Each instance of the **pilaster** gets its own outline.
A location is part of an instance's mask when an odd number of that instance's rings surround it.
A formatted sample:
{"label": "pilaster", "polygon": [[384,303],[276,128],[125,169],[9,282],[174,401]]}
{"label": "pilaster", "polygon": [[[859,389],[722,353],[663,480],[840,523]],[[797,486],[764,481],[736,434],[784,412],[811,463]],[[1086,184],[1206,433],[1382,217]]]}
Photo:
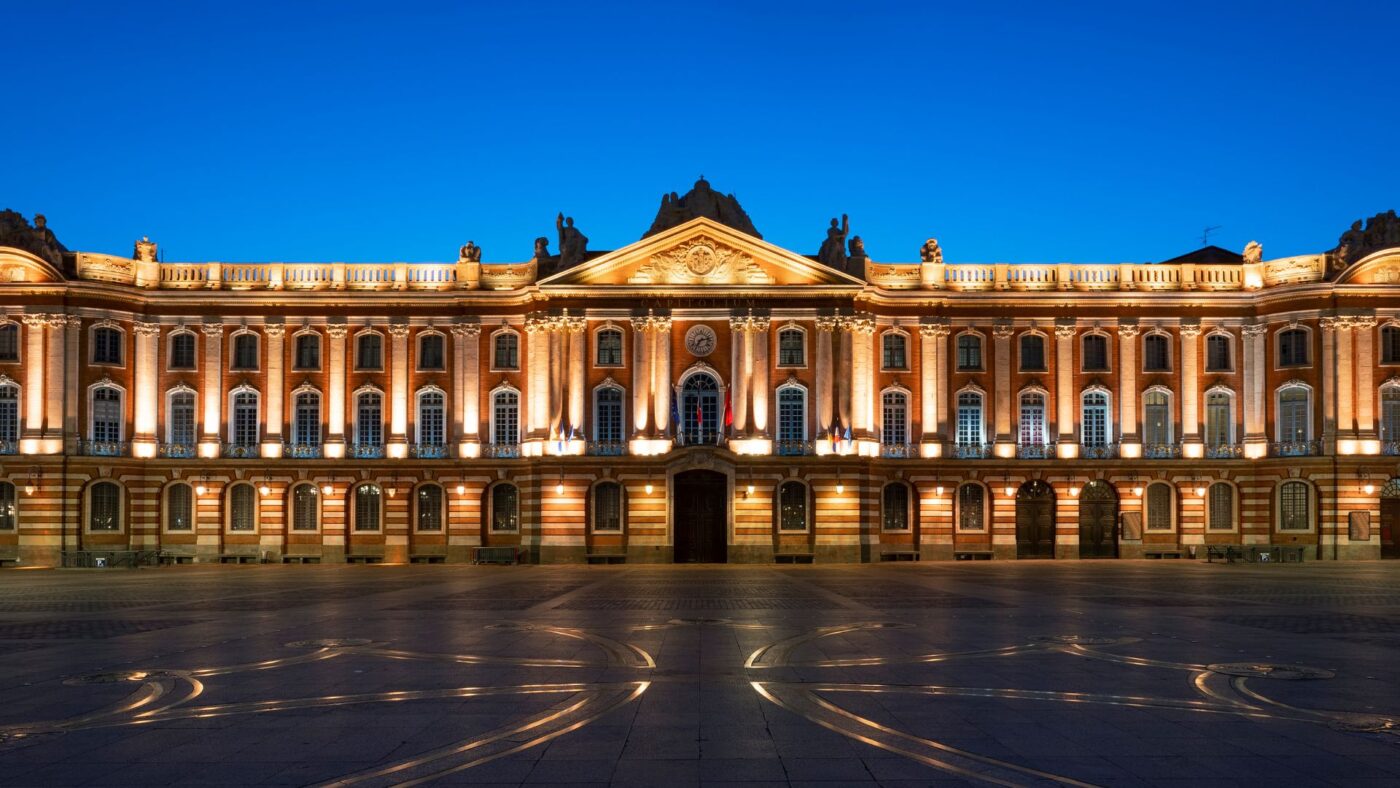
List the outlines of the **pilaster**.
{"label": "pilaster", "polygon": [[1266,456],[1268,439],[1264,417],[1266,368],[1265,345],[1268,327],[1265,323],[1244,324],[1241,331],[1245,348],[1243,355],[1243,365],[1244,381],[1243,404],[1245,427],[1245,453],[1247,457],[1254,458]]}
{"label": "pilaster", "polygon": [[386,455],[391,458],[402,458],[407,456],[409,398],[408,341],[410,328],[406,323],[392,323],[387,328],[390,338],[390,414],[389,435],[386,444]]}
{"label": "pilaster", "polygon": [[[55,452],[60,452],[64,437],[64,391],[60,383],[64,378],[67,315],[53,314],[48,316],[45,362],[46,370],[43,389],[46,407],[44,430],[46,447]],[[138,347],[141,337],[139,329],[137,335]],[[154,430],[154,414],[152,414],[152,430]]]}
{"label": "pilaster", "polygon": [[769,357],[771,320],[766,317],[750,318],[749,331],[750,373],[749,394],[752,417],[752,433],[757,437],[766,437],[768,433],[769,411]]}
{"label": "pilaster", "polygon": [[922,360],[920,396],[923,416],[921,453],[927,457],[941,456],[947,437],[947,409],[948,383],[946,370],[947,342],[951,327],[943,321],[920,326]]}
{"label": "pilaster", "polygon": [[733,436],[738,437],[748,437],[750,420],[749,391],[749,373],[751,365],[751,335],[748,317],[733,316],[729,319],[731,346],[730,399],[733,416]]}
{"label": "pilaster", "polygon": [[1337,355],[1337,342],[1339,330],[1343,330],[1341,320],[1334,316],[1326,316],[1319,319],[1322,337],[1321,352],[1319,360],[1322,367],[1322,385],[1318,402],[1321,406],[1322,414],[1322,431],[1321,435],[1325,451],[1330,454],[1335,453],[1339,427],[1338,415],[1339,395],[1339,375]]}
{"label": "pilaster", "polygon": [[[138,321],[133,324],[133,332],[135,336],[133,418],[132,455],[139,458],[154,458],[157,453],[158,373],[158,348],[160,324]],[[61,375],[62,357],[51,358],[51,364],[57,364]]]}
{"label": "pilaster", "polygon": [[203,358],[202,395],[204,414],[203,427],[199,449],[200,456],[206,458],[219,457],[222,430],[223,378],[222,354],[224,330],[223,323],[210,322],[200,326],[205,342]]}
{"label": "pilaster", "polygon": [[650,337],[653,348],[650,359],[650,384],[653,397],[652,410],[656,439],[665,441],[671,413],[672,381],[671,361],[672,333],[673,324],[671,317],[651,317],[650,322]]}
{"label": "pilaster", "polygon": [[1117,329],[1120,417],[1120,440],[1123,457],[1140,457],[1141,447],[1137,402],[1138,384],[1137,339],[1140,333],[1140,326],[1134,322],[1120,322]]}
{"label": "pilaster", "polygon": [[646,318],[638,317],[631,320],[632,334],[631,340],[632,354],[632,411],[634,435],[652,435],[651,424],[649,417],[651,394],[651,376],[650,361],[653,351],[652,340],[650,334],[651,322]]}
{"label": "pilaster", "polygon": [[832,396],[833,392],[832,345],[833,333],[836,327],[836,318],[824,316],[816,318],[815,325],[816,329],[814,351],[815,373],[815,389],[813,397],[817,441],[827,441],[831,438],[833,407]]}
{"label": "pilaster", "polygon": [[480,394],[479,348],[480,326],[476,324],[459,324],[452,325],[454,367],[453,372],[453,430],[459,441],[459,457],[466,458],[479,456],[481,420],[480,415]]}
{"label": "pilaster", "polygon": [[1375,416],[1375,390],[1374,371],[1377,360],[1374,348],[1376,317],[1372,314],[1351,316],[1350,322],[1354,332],[1355,363],[1351,366],[1355,369],[1355,392],[1356,436],[1361,443],[1360,452],[1370,454],[1379,453],[1378,437]]}
{"label": "pilaster", "polygon": [[1056,429],[1059,457],[1072,458],[1078,456],[1078,447],[1075,425],[1074,406],[1078,395],[1073,386],[1074,346],[1077,331],[1073,319],[1057,319],[1055,328],[1056,342]]}
{"label": "pilaster", "polygon": [[1014,327],[1008,323],[999,323],[993,327],[994,345],[994,417],[995,443],[998,456],[1015,456],[1015,437],[1012,432],[1011,340],[1015,333]]}
{"label": "pilaster", "polygon": [[345,449],[346,403],[346,346],[347,326],[343,323],[335,323],[326,325],[326,333],[329,340],[329,351],[327,355],[328,387],[326,398],[328,425],[328,434],[325,443],[325,453],[327,457],[343,457]]}
{"label": "pilaster", "polygon": [[261,449],[262,456],[269,459],[279,457],[282,451],[284,415],[284,399],[286,356],[285,349],[285,325],[279,322],[268,322],[262,327],[266,343],[266,391],[262,394],[265,411],[263,433],[264,439]]}
{"label": "pilaster", "polygon": [[24,453],[41,453],[39,448],[43,433],[45,409],[44,393],[45,385],[45,333],[49,317],[42,314],[29,314],[22,318],[26,328],[24,361],[26,371],[23,391],[25,399],[24,420],[21,436],[25,446]]}
{"label": "pilaster", "polygon": [[1199,353],[1201,329],[1199,322],[1184,323],[1179,326],[1182,380],[1180,393],[1183,457],[1202,457],[1203,453],[1201,445],[1199,401]]}

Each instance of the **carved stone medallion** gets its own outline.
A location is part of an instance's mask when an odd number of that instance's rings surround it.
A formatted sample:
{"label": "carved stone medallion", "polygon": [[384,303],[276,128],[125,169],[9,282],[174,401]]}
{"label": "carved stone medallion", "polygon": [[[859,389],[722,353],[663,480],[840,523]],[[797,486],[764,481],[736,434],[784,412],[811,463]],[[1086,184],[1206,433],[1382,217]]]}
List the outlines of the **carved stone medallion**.
{"label": "carved stone medallion", "polygon": [[694,356],[703,358],[709,355],[715,348],[717,340],[715,332],[708,325],[695,325],[688,330],[685,337],[686,349]]}

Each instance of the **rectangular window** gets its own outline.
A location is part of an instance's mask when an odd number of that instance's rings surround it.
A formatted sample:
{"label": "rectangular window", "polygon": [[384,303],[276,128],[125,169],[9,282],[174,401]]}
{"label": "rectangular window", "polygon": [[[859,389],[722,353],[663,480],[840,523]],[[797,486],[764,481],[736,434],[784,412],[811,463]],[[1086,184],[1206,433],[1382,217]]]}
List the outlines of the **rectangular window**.
{"label": "rectangular window", "polygon": [[423,370],[441,370],[445,368],[443,336],[435,334],[428,334],[419,338],[419,348],[418,369]]}
{"label": "rectangular window", "polygon": [[170,443],[177,446],[193,446],[196,442],[195,406],[194,395],[187,393],[178,393],[170,397],[169,428]]}
{"label": "rectangular window", "polygon": [[308,334],[296,336],[295,370],[315,370],[320,368],[320,335]]}
{"label": "rectangular window", "polygon": [[1310,526],[1309,508],[1310,492],[1309,487],[1301,482],[1285,482],[1280,490],[1280,513],[1279,530],[1297,531],[1302,530],[1308,530]]}
{"label": "rectangular window", "polygon": [[419,444],[430,446],[441,446],[445,444],[445,414],[444,401],[442,395],[435,392],[426,392],[420,396],[418,425],[419,431]]}
{"label": "rectangular window", "polygon": [[431,484],[419,487],[417,499],[417,531],[435,532],[442,530],[442,515],[443,491],[441,487]]}
{"label": "rectangular window", "polygon": [[518,347],[518,337],[512,333],[497,334],[494,341],[493,368],[505,370],[515,370],[519,368]]}
{"label": "rectangular window", "polygon": [[1214,334],[1207,337],[1207,372],[1226,372],[1231,370],[1230,338],[1221,334]]}
{"label": "rectangular window", "polygon": [[248,447],[257,444],[259,440],[259,427],[258,400],[257,395],[251,392],[244,391],[237,393],[234,397],[233,412],[233,426],[232,443],[241,447]]}
{"label": "rectangular window", "polygon": [[892,334],[885,334],[883,344],[883,368],[897,370],[907,369],[906,341],[904,335]]}
{"label": "rectangular window", "polygon": [[962,371],[977,371],[982,369],[981,338],[974,335],[964,335],[957,338],[957,370]]}
{"label": "rectangular window", "polygon": [[1042,337],[1035,335],[1026,335],[1020,339],[1020,371],[1045,371],[1044,341]]}
{"label": "rectangular window", "polygon": [[0,326],[0,361],[7,362],[19,361],[19,329],[15,323],[7,323]]}
{"label": "rectangular window", "polygon": [[779,366],[801,366],[805,364],[804,353],[804,333],[798,330],[791,329],[780,332],[779,337]]}
{"label": "rectangular window", "polygon": [[1222,483],[1215,483],[1209,489],[1208,529],[1217,531],[1233,529],[1234,503],[1234,491],[1230,485]]}
{"label": "rectangular window", "polygon": [[601,330],[597,335],[597,366],[622,366],[622,334],[619,330]]}
{"label": "rectangular window", "polygon": [[1149,530],[1159,531],[1172,530],[1171,510],[1173,493],[1172,487],[1166,484],[1153,484],[1148,487],[1147,494],[1147,522],[1145,527]]}

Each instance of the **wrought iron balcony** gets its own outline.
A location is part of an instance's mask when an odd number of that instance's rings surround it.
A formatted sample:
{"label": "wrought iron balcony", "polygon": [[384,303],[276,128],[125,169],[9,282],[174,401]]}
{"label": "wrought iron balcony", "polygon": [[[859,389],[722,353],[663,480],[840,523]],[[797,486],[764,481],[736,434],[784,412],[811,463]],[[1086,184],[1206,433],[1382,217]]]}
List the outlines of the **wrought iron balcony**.
{"label": "wrought iron balcony", "polygon": [[197,446],[193,443],[160,443],[157,450],[159,457],[166,458],[175,458],[179,459],[192,458],[197,456]]}
{"label": "wrought iron balcony", "polygon": [[1052,459],[1056,457],[1056,445],[1053,443],[1026,443],[1028,444],[1017,444],[1017,457],[1021,459]]}
{"label": "wrought iron balcony", "polygon": [[18,440],[0,440],[0,455],[12,455],[18,453]]}
{"label": "wrought iron balcony", "polygon": [[83,455],[90,456],[125,456],[129,454],[129,446],[128,442],[98,441],[87,440],[78,442],[78,452]]}
{"label": "wrought iron balcony", "polygon": [[259,458],[261,455],[260,445],[255,443],[225,443],[222,447],[222,456],[226,458],[245,459],[250,459]]}
{"label": "wrought iron balcony", "polygon": [[774,454],[780,456],[802,456],[812,454],[814,449],[814,445],[812,441],[790,440],[778,440],[773,443]]}
{"label": "wrought iron balcony", "polygon": [[1084,459],[1113,459],[1119,456],[1119,446],[1115,442],[1110,444],[1092,445],[1082,445],[1080,449],[1079,456]]}
{"label": "wrought iron balcony", "polygon": [[884,458],[905,459],[917,456],[917,453],[911,444],[884,444],[882,443],[880,447],[880,456]]}
{"label": "wrought iron balcony", "polygon": [[1180,444],[1170,443],[1165,444],[1144,444],[1142,448],[1142,457],[1148,459],[1173,459],[1180,458],[1182,454],[1182,448]]}
{"label": "wrought iron balcony", "polygon": [[348,449],[350,457],[358,459],[376,459],[384,457],[385,451],[383,444],[351,444]]}
{"label": "wrought iron balcony", "polygon": [[411,457],[421,459],[442,459],[448,457],[448,448],[446,444],[440,443],[431,443],[429,444],[411,444],[409,448],[409,453]]}
{"label": "wrought iron balcony", "polygon": [[992,456],[992,446],[989,444],[975,444],[955,443],[952,447],[951,452],[951,456],[958,459],[983,459]]}
{"label": "wrought iron balcony", "polygon": [[1381,452],[1383,455],[1396,456],[1400,456],[1400,441],[1383,441],[1381,444]]}
{"label": "wrought iron balcony", "polygon": [[1208,459],[1238,459],[1244,457],[1243,444],[1211,444],[1207,443],[1204,448],[1204,456]]}
{"label": "wrought iron balcony", "polygon": [[586,451],[588,455],[599,456],[622,456],[627,454],[627,443],[623,441],[588,441],[586,445]]}
{"label": "wrought iron balcony", "polygon": [[283,456],[287,458],[306,459],[311,459],[323,457],[323,448],[321,444],[317,443],[313,444],[305,443],[288,443],[284,445]]}
{"label": "wrought iron balcony", "polygon": [[1275,442],[1270,444],[1270,455],[1277,457],[1312,456],[1322,455],[1322,441],[1288,441],[1286,442]]}
{"label": "wrought iron balcony", "polygon": [[517,443],[511,443],[509,444],[488,444],[483,447],[483,456],[487,458],[519,458],[521,455],[521,446]]}

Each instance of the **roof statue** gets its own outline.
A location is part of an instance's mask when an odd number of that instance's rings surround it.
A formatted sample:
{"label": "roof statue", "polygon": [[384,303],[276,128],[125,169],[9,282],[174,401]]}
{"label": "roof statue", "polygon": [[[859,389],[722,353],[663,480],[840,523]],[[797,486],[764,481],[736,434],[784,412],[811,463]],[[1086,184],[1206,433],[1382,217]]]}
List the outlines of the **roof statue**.
{"label": "roof statue", "polygon": [[1246,246],[1243,253],[1243,259],[1246,264],[1257,264],[1261,262],[1263,253],[1262,246],[1258,241],[1250,241]]}
{"label": "roof statue", "polygon": [[470,240],[459,249],[459,262],[475,262],[479,263],[481,260],[481,248]]}
{"label": "roof statue", "polygon": [[1400,218],[1394,209],[1384,213],[1378,213],[1365,222],[1364,230],[1362,220],[1355,221],[1348,230],[1340,236],[1338,246],[1328,253],[1331,263],[1330,268],[1334,271],[1341,270],[1371,253],[1385,248],[1400,247]]}
{"label": "roof statue", "polygon": [[45,216],[41,214],[35,214],[33,227],[17,212],[7,209],[0,212],[0,245],[21,249],[45,260],[61,270],[63,269],[63,258],[69,252],[57,239],[53,232],[47,228]]}
{"label": "roof statue", "polygon": [[921,262],[930,263],[943,263],[943,254],[938,241],[934,238],[928,238],[920,249],[920,258]]}
{"label": "roof statue", "polygon": [[147,236],[143,236],[142,238],[134,243],[133,260],[148,262],[155,262],[157,259],[157,243],[151,242]]}
{"label": "roof statue", "polygon": [[846,266],[844,270],[847,274],[863,279],[865,278],[865,265],[868,258],[863,240],[860,236],[852,236],[849,241],[849,254]]}
{"label": "roof statue", "polygon": [[562,212],[557,215],[556,226],[559,238],[559,247],[560,251],[556,270],[562,271],[576,265],[584,259],[588,238],[574,226],[574,217],[565,217]]}
{"label": "roof statue", "polygon": [[536,265],[538,278],[543,278],[554,273],[556,269],[558,258],[552,255],[548,249],[549,239],[545,237],[537,237],[534,242],[534,249],[532,260]]}
{"label": "roof statue", "polygon": [[663,195],[657,214],[650,228],[642,237],[646,238],[699,217],[704,217],[758,238],[763,238],[733,194],[725,195],[711,189],[709,182],[701,176],[692,189],[682,197],[673,192]]}
{"label": "roof statue", "polygon": [[847,260],[845,240],[849,232],[849,224],[848,217],[843,214],[838,225],[838,219],[832,218],[827,233],[827,237],[820,247],[817,258],[819,262],[829,267],[845,272]]}

